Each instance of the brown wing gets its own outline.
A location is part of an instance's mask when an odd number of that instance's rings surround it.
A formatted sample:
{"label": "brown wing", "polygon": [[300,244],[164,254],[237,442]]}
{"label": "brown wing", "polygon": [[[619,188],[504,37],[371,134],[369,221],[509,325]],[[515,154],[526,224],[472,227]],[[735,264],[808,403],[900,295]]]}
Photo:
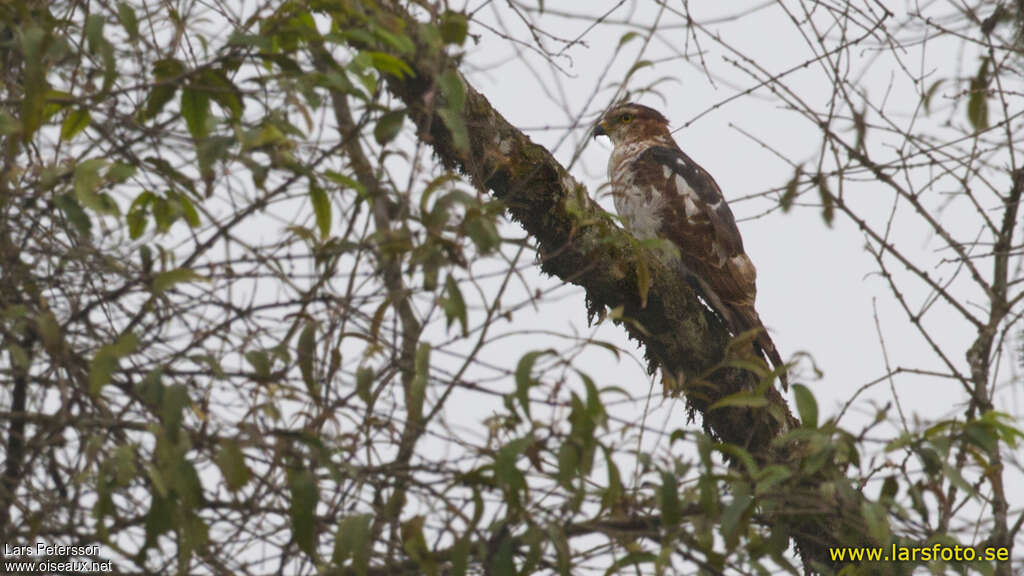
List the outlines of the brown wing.
{"label": "brown wing", "polygon": [[[764,328],[754,306],[756,294],[756,270],[744,251],[741,237],[733,215],[714,178],[679,149],[661,146],[654,146],[644,151],[636,160],[637,174],[644,174],[651,181],[643,183],[655,186],[666,198],[661,221],[662,235],[670,239],[678,246],[684,264],[697,275],[701,288],[734,334],[756,328],[761,330],[755,338],[755,344],[777,369],[784,366],[776,346]],[[784,369],[779,376],[784,388],[789,388]]]}
{"label": "brown wing", "polygon": [[637,173],[648,175],[654,185],[667,196],[662,223],[663,235],[673,241],[679,247],[684,263],[700,277],[723,303],[734,305],[753,305],[756,292],[756,271],[744,252],[742,240],[733,215],[716,182],[707,172],[680,150],[663,146],[653,146],[644,151],[636,160]]}

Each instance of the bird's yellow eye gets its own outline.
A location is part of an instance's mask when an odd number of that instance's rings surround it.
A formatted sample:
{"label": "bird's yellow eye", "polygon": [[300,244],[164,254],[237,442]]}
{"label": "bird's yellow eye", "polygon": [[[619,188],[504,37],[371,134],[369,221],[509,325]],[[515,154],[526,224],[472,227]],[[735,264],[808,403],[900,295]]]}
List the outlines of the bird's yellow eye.
{"label": "bird's yellow eye", "polygon": [[628,113],[623,113],[625,114],[620,115],[619,120],[622,123],[628,123],[632,121],[633,119],[633,115]]}

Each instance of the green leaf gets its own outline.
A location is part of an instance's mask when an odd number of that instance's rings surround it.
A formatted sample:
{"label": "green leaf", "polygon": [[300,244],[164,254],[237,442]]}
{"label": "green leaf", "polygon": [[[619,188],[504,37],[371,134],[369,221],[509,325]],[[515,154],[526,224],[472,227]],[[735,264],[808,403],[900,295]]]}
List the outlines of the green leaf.
{"label": "green leaf", "polygon": [[490,215],[484,214],[476,210],[470,210],[466,215],[462,225],[465,234],[470,237],[480,254],[487,255],[500,246],[502,240],[493,219]]}
{"label": "green leaf", "polygon": [[734,462],[742,463],[748,474],[753,477],[759,475],[758,466],[752,455],[745,449],[738,445],[727,443],[718,443],[713,446],[714,450],[719,452],[726,456],[730,461]]}
{"label": "green leaf", "polygon": [[428,383],[431,349],[431,345],[426,342],[421,342],[416,352],[415,358],[414,375],[408,395],[407,401],[408,419],[413,422],[418,422],[422,416],[426,389]]}
{"label": "green leaf", "polygon": [[104,94],[108,93],[118,75],[118,71],[113,46],[109,42],[104,39],[101,45],[100,50],[101,57],[104,69],[103,80],[101,91]]}
{"label": "green leaf", "polygon": [[383,146],[391,142],[400,133],[405,117],[405,110],[393,110],[382,115],[374,128],[374,136],[377,143]]}
{"label": "green leaf", "polygon": [[[177,384],[169,386],[165,389],[161,399],[160,412],[164,426],[170,438],[174,439],[180,430],[183,419],[183,412],[190,402],[187,388],[183,385]],[[193,482],[194,469],[190,472],[186,470],[186,475],[177,479],[173,478],[177,485],[190,489],[194,489]],[[195,489],[196,502],[201,494],[201,489]],[[194,482],[198,484],[198,478]]]}
{"label": "green leaf", "polygon": [[52,311],[45,310],[36,317],[36,326],[41,340],[46,350],[51,351],[59,351],[63,345],[60,325]]}
{"label": "green leaf", "polygon": [[769,403],[764,395],[752,390],[747,390],[734,393],[719,400],[710,406],[708,410],[711,411],[728,407],[739,407],[758,408],[766,406]]}
{"label": "green leaf", "polygon": [[117,357],[120,358],[127,356],[134,352],[138,344],[138,338],[134,333],[128,332],[120,337],[113,345],[112,350]]}
{"label": "green leaf", "polygon": [[436,575],[436,563],[428,547],[423,532],[424,516],[416,516],[401,524],[400,531],[403,548],[407,555],[416,563],[420,570],[431,576]]}
{"label": "green leaf", "polygon": [[897,477],[893,475],[885,477],[880,493],[879,498],[880,503],[884,503],[888,505],[891,505],[899,491],[899,483]]}
{"label": "green leaf", "polygon": [[987,452],[995,451],[998,447],[998,437],[994,428],[979,420],[975,420],[967,423],[964,429],[965,435],[968,441],[978,447]]}
{"label": "green leaf", "polygon": [[227,136],[214,136],[203,139],[196,147],[200,175],[207,184],[211,183],[214,179],[216,175],[214,168],[217,162],[225,158],[230,149],[235,143],[235,138]]}
{"label": "green leaf", "polygon": [[721,528],[722,534],[726,541],[729,550],[734,550],[739,542],[740,529],[744,527],[744,519],[753,501],[746,484],[739,483],[734,486],[732,501],[723,509],[721,520]]}
{"label": "green leaf", "polygon": [[462,334],[465,336],[468,332],[468,318],[466,306],[462,293],[458,284],[450,273],[447,277],[445,285],[445,296],[442,300],[442,306],[445,312],[447,323],[447,329],[449,329],[455,319],[458,319],[462,328]]}
{"label": "green leaf", "polygon": [[942,459],[935,450],[927,446],[918,446],[912,450],[918,457],[926,473],[930,476],[938,474],[942,467],[943,463]]}
{"label": "green leaf", "polygon": [[238,46],[255,48],[262,52],[269,52],[273,50],[274,38],[263,36],[256,34],[245,34],[235,29],[230,35],[228,39],[228,46]]}
{"label": "green leaf", "polygon": [[876,545],[886,545],[889,541],[889,526],[886,509],[882,506],[876,503],[865,501],[861,505],[861,512],[868,529],[868,533]]}
{"label": "green leaf", "polygon": [[930,513],[928,504],[925,501],[920,486],[921,482],[919,480],[918,484],[915,484],[909,487],[908,494],[911,499],[911,505],[914,510],[926,524],[930,519]]}
{"label": "green leaf", "polygon": [[662,484],[659,496],[662,521],[666,526],[674,527],[679,524],[682,518],[682,510],[679,498],[677,481],[673,473],[666,471],[662,471]]}
{"label": "green leaf", "polygon": [[206,125],[209,109],[209,98],[206,92],[201,91],[191,86],[182,89],[181,102],[181,113],[185,120],[188,129],[190,133],[195,140],[200,140],[207,134]]}
{"label": "green leaf", "polygon": [[77,230],[80,235],[84,237],[89,237],[91,226],[91,220],[74,197],[69,194],[64,194],[55,198],[54,202],[58,209],[60,209],[68,220]]}
{"label": "green leaf", "polygon": [[127,33],[131,42],[136,42],[139,36],[138,29],[138,22],[136,14],[133,8],[125,2],[120,2],[118,5],[118,15],[120,23]]}
{"label": "green leaf", "polygon": [[367,52],[370,58],[371,65],[381,73],[391,75],[403,80],[407,76],[415,76],[413,70],[402,60],[390,54],[382,52]]}
{"label": "green leaf", "polygon": [[246,464],[244,456],[236,439],[225,438],[221,443],[221,447],[216,458],[216,462],[223,476],[229,491],[236,492],[246,485],[252,476],[251,470]]}
{"label": "green leaf", "polygon": [[146,275],[151,274],[153,267],[153,262],[152,251],[149,246],[142,245],[139,250],[139,257],[142,270]]}
{"label": "green leaf", "polygon": [[621,572],[622,568],[633,566],[638,566],[642,564],[652,564],[658,562],[658,556],[650,552],[632,551],[622,557],[617,559],[605,572],[605,576],[609,576]]}
{"label": "green leaf", "polygon": [[13,116],[5,110],[0,109],[0,135],[5,136],[9,136],[18,133],[21,129],[21,123]]}
{"label": "green leaf", "polygon": [[975,496],[977,492],[976,488],[969,483],[963,476],[959,467],[955,467],[944,461],[943,460],[941,468],[942,474],[949,483],[963,491],[968,496]]}
{"label": "green leaf", "polygon": [[150,507],[145,516],[144,526],[145,534],[145,548],[153,547],[157,541],[157,537],[169,531],[173,528],[173,509],[169,499],[158,494],[157,490],[154,489],[151,494],[151,502]]}
{"label": "green leaf", "polygon": [[326,170],[324,173],[324,177],[344,188],[354,189],[360,196],[365,198],[367,194],[365,187],[360,183],[354,179],[332,170]]}
{"label": "green leaf", "polygon": [[608,477],[608,486],[603,492],[601,498],[601,505],[603,510],[610,511],[614,511],[621,500],[623,496],[623,488],[620,471],[612,456],[612,452],[609,448],[604,448],[605,461]]}
{"label": "green leaf", "polygon": [[470,548],[470,542],[468,538],[464,537],[458,540],[451,548],[451,565],[450,576],[465,576],[467,573]]}
{"label": "green leaf", "polygon": [[145,107],[141,114],[141,120],[148,120],[157,116],[174,96],[178,88],[175,83],[170,85],[157,85],[153,87],[146,101]]}
{"label": "green leaf", "polygon": [[159,406],[162,401],[165,388],[162,382],[162,378],[163,372],[162,368],[157,368],[146,375],[143,379],[136,387],[136,391],[139,397],[143,402],[151,407]]}
{"label": "green leaf", "polygon": [[174,199],[178,204],[181,209],[184,218],[189,227],[194,228],[200,226],[200,221],[199,216],[191,200],[183,194],[169,191],[169,195],[173,195]]}
{"label": "green leaf", "polygon": [[606,420],[606,414],[603,402],[601,400],[600,393],[592,379],[585,372],[577,371],[585,386],[587,394],[586,407],[586,414],[590,420],[594,425],[605,424]]}
{"label": "green leaf", "polygon": [[244,110],[244,101],[238,88],[228,77],[222,69],[207,68],[202,71],[192,88],[204,92],[224,109],[228,111],[233,120],[240,120]]}
{"label": "green leaf", "polygon": [[89,392],[94,396],[98,396],[105,385],[111,381],[113,374],[117,369],[120,359],[131,354],[137,346],[138,340],[134,333],[129,332],[123,335],[114,343],[105,345],[99,348],[90,365],[89,378]]}
{"label": "green leaf", "polygon": [[388,297],[381,302],[371,319],[369,334],[369,340],[374,345],[378,345],[379,341],[380,329],[384,319],[384,316],[391,304],[391,299]]}
{"label": "green leaf", "polygon": [[159,273],[154,278],[152,284],[152,291],[156,294],[160,294],[180,283],[201,281],[208,282],[208,279],[189,269],[179,268]]}
{"label": "green leaf", "polygon": [[467,129],[464,121],[462,115],[455,112],[449,109],[439,109],[437,113],[451,133],[452,143],[459,152],[464,154],[469,151],[469,138]]}
{"label": "green leaf", "polygon": [[102,214],[118,215],[117,205],[113,201],[97,192],[103,182],[103,177],[99,171],[108,165],[107,159],[99,158],[91,158],[78,163],[75,167],[73,177],[73,187],[76,198],[81,205]]}
{"label": "green leaf", "polygon": [[931,102],[938,89],[944,81],[944,79],[939,79],[932,83],[932,84],[924,94],[922,98],[922,101],[926,115],[930,114],[931,108]]}
{"label": "green leaf", "polygon": [[97,13],[92,13],[87,17],[85,25],[85,33],[89,48],[92,53],[96,53],[101,45],[104,41],[103,35],[104,19],[102,15]]}
{"label": "green leaf", "polygon": [[988,71],[990,60],[986,56],[982,61],[977,74],[970,82],[969,97],[967,107],[967,116],[970,123],[976,131],[981,131],[987,129],[989,125],[988,114],[988,86],[989,82]]}
{"label": "green leaf", "polygon": [[533,351],[527,353],[520,358],[515,372],[516,390],[516,396],[527,418],[530,418],[530,403],[528,394],[529,388],[537,384],[537,381],[533,379],[531,374],[535,363],[538,358],[545,355],[555,354],[555,350],[547,349],[548,350]]}
{"label": "green leaf", "polygon": [[635,73],[645,68],[654,66],[654,63],[650,60],[643,59],[638,61],[631,67],[627,73],[626,78],[628,79],[632,77]]}
{"label": "green leaf", "polygon": [[440,27],[441,37],[444,42],[448,44],[463,45],[466,39],[468,30],[468,24],[465,14],[451,11],[447,11],[442,14]]}
{"label": "green leaf", "polygon": [[801,384],[794,384],[792,387],[795,397],[798,411],[803,427],[812,428],[817,428],[818,424],[818,406],[813,394],[807,387]]}
{"label": "green leaf", "polygon": [[572,481],[576,476],[579,469],[579,463],[580,455],[577,446],[571,441],[566,441],[560,446],[558,454],[558,483],[568,489],[572,489]]}
{"label": "green leaf", "polygon": [[834,204],[834,198],[828,187],[827,178],[824,174],[818,174],[817,181],[820,199],[822,204],[822,216],[827,226],[831,228],[833,224],[835,211]]}
{"label": "green leaf", "polygon": [[12,365],[22,370],[28,370],[31,364],[31,360],[24,348],[18,344],[10,343],[6,347],[10,357]]}
{"label": "green leaf", "polygon": [[154,167],[159,174],[179,185],[186,190],[196,195],[192,180],[176,169],[167,161],[161,158],[150,156],[145,159],[146,163]]}
{"label": "green leaf", "polygon": [[214,377],[218,379],[222,379],[226,377],[218,357],[208,354],[199,354],[188,357],[193,361],[207,366]]}
{"label": "green leaf", "polygon": [[515,560],[515,548],[511,538],[506,535],[500,538],[497,547],[489,561],[485,574],[489,576],[517,576]]}
{"label": "green leaf", "polygon": [[646,260],[641,258],[636,261],[636,271],[638,292],[641,302],[641,308],[646,308],[649,291],[651,284],[650,272]]}
{"label": "green leaf", "polygon": [[341,566],[348,558],[352,559],[351,569],[358,576],[365,576],[368,568],[369,553],[371,548],[369,540],[371,524],[373,516],[368,514],[343,517],[337,531],[332,557],[332,563],[337,566]]}
{"label": "green leaf", "polygon": [[47,72],[46,63],[42,53],[50,38],[49,34],[41,28],[35,25],[29,25],[20,36],[22,53],[24,61],[24,67],[23,96],[21,100],[21,121],[22,141],[28,142],[44,121],[46,102],[45,95],[49,89],[49,85],[46,79]]}
{"label": "green leaf", "polygon": [[780,200],[780,206],[785,214],[787,212],[791,209],[797,195],[799,182],[803,174],[802,169],[802,165],[798,165],[794,171],[793,177],[788,181],[784,192]]}
{"label": "green leaf", "polygon": [[181,532],[182,534],[182,554],[186,555],[190,555],[192,551],[201,550],[207,546],[209,538],[209,529],[203,519],[196,514],[190,512],[185,516]]}
{"label": "green leaf", "polygon": [[374,378],[374,372],[372,368],[367,366],[360,366],[356,372],[356,392],[358,397],[365,403],[369,404],[372,398],[372,386]]}
{"label": "green leaf", "polygon": [[68,107],[72,102],[72,97],[68,92],[50,89],[45,92],[44,103],[43,119],[48,120]]}
{"label": "green leaf", "polygon": [[316,526],[315,511],[319,498],[318,484],[314,475],[310,470],[303,469],[290,473],[289,484],[291,495],[289,512],[293,537],[298,547],[316,561]]}
{"label": "green leaf", "polygon": [[415,44],[408,36],[401,32],[394,34],[380,27],[374,27],[372,30],[372,36],[393,48],[400,53],[405,54],[409,54],[415,52]]}
{"label": "green leaf", "polygon": [[167,232],[177,217],[177,215],[172,209],[172,204],[166,199],[155,195],[151,203],[151,211],[158,230],[161,234]]}
{"label": "green leaf", "polygon": [[460,153],[466,153],[469,149],[469,140],[468,133],[463,116],[466,98],[466,89],[457,71],[450,69],[442,73],[437,80],[445,99],[445,107],[437,111],[451,134],[453,144]]}
{"label": "green leaf", "polygon": [[70,140],[76,135],[89,126],[91,120],[91,116],[88,110],[83,108],[79,108],[68,113],[62,125],[60,135],[60,139],[66,141]]}
{"label": "green leaf", "polygon": [[[129,210],[125,217],[129,228],[129,235],[130,239],[135,240],[139,238],[144,232],[148,224],[147,213],[145,208],[133,209]],[[143,194],[150,194],[148,191]]]}
{"label": "green leaf", "polygon": [[247,351],[244,355],[247,361],[253,368],[257,376],[262,379],[269,377],[271,370],[270,358],[266,351],[262,350]]}
{"label": "green leaf", "polygon": [[314,368],[316,336],[316,322],[309,322],[300,334],[297,345],[297,360],[304,383],[311,396],[315,399],[319,399],[318,386],[315,379]]}
{"label": "green leaf", "polygon": [[330,235],[332,224],[332,209],[331,204],[325,190],[311,180],[309,190],[310,199],[314,210],[317,225],[321,238],[326,238]]}
{"label": "green leaf", "polygon": [[784,481],[792,476],[793,472],[789,468],[779,465],[772,465],[764,468],[758,476],[756,489],[758,493],[765,493],[769,492]]}
{"label": "green leaf", "polygon": [[635,39],[644,37],[641,33],[634,31],[630,31],[623,34],[620,38],[616,48],[616,52],[620,50],[623,46]]}
{"label": "green leaf", "polygon": [[1012,448],[1017,448],[1017,444],[1019,440],[1024,439],[1024,433],[1018,428],[1012,425],[1015,423],[1014,417],[1006,413],[990,410],[982,416],[981,421],[985,422],[993,427],[1002,441],[1007,443]]}
{"label": "green leaf", "polygon": [[[495,472],[495,478],[501,484],[508,487],[509,492],[513,499],[518,498],[519,492],[527,488],[524,476],[517,466],[517,462],[525,449],[533,441],[530,437],[514,439],[500,448],[495,456],[494,468]],[[509,506],[515,506],[517,502],[509,502]]]}
{"label": "green leaf", "polygon": [[438,83],[444,96],[447,108],[461,115],[465,106],[466,95],[465,86],[458,72],[453,69],[448,69],[442,73],[438,79]]}
{"label": "green leaf", "polygon": [[115,162],[110,165],[105,174],[105,179],[111,183],[117,184],[122,183],[132,177],[136,172],[135,166],[119,162]]}
{"label": "green leaf", "polygon": [[852,114],[855,128],[856,136],[855,148],[859,150],[865,150],[866,134],[868,126],[866,120],[866,115],[867,111],[865,107],[865,110],[859,112],[855,110],[852,110]]}
{"label": "green leaf", "polygon": [[142,116],[143,120],[151,119],[158,115],[164,107],[173,97],[179,87],[177,83],[184,74],[186,70],[184,63],[176,59],[162,59],[153,64],[153,73],[156,83],[150,91]]}

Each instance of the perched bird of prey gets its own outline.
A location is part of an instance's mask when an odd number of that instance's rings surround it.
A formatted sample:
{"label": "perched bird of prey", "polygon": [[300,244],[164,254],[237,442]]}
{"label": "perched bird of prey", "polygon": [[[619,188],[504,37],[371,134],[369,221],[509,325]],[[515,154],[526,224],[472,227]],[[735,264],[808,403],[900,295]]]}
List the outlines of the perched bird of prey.
{"label": "perched bird of prey", "polygon": [[[660,238],[670,241],[678,250],[680,262],[688,280],[696,284],[706,301],[718,314],[733,334],[755,329],[759,331],[753,341],[776,369],[784,366],[779,353],[755,310],[756,270],[746,253],[734,217],[715,180],[676,145],[668,128],[668,120],[656,110],[639,104],[625,103],[615,106],[604,115],[592,132],[595,137],[603,135],[611,139],[614,149],[609,160],[608,171],[615,208],[627,229],[638,239]],[[780,378],[784,387],[789,388],[784,371]]]}

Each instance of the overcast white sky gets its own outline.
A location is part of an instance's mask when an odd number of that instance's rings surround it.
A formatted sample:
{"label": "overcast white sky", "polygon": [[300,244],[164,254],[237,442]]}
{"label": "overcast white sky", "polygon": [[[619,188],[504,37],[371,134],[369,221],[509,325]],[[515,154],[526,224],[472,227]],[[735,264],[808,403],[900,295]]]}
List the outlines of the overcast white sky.
{"label": "overcast white sky", "polygon": [[[547,10],[585,10],[606,17],[600,26],[585,18],[563,18],[550,13],[538,20],[544,30],[565,39],[582,38],[555,59],[559,70],[529,49],[536,41],[507,2],[472,0],[465,8],[475,15],[469,31],[480,39],[468,41],[466,76],[507,119],[552,151],[593,194],[604,186],[610,142],[588,138],[594,118],[619,95],[618,84],[638,58],[656,63],[632,77],[631,90],[663,78],[657,87],[663,98],[647,93],[638,101],[661,110],[671,121],[678,145],[715,177],[738,219],[746,250],[758,269],[758,310],[785,359],[806,351],[825,375],[818,381],[804,363],[791,380],[810,385],[821,407],[821,420],[831,416],[863,386],[887,372],[874,313],[886,342],[891,366],[945,372],[945,367],[908,321],[882,278],[859,230],[839,213],[832,229],[825,225],[810,193],[790,213],[770,212],[776,201],[754,196],[786,184],[794,170],[780,155],[799,163],[816,161],[822,144],[817,126],[782,106],[766,89],[732,99],[757,83],[728,60],[730,53],[704,35],[700,48],[688,41],[683,19],[648,1],[546,1]],[[689,1],[692,16],[729,45],[772,73],[784,72],[812,59],[812,51],[789,17],[774,2],[704,1]],[[863,75],[865,93],[893,119],[908,122],[921,97],[902,66],[914,62],[914,73],[936,79],[969,74],[977,65],[976,55],[962,52],[957,40],[939,39],[905,46],[898,64],[886,49],[876,51],[866,44],[851,51],[853,76]],[[555,333],[592,334],[639,355],[620,328],[610,324],[588,329],[583,291],[566,285],[517,311],[510,321],[498,321],[494,334],[511,333],[483,350],[481,358],[507,370],[527,351],[570,344]],[[904,374],[864,391],[842,425],[855,431],[874,418],[873,406],[893,401],[895,390],[907,415],[933,421],[961,415],[965,392],[955,380]],[[657,429],[700,428],[686,422],[681,400],[664,400],[642,363],[625,355],[620,360],[599,347],[587,347],[575,361],[602,386],[619,386],[640,399],[653,390],[647,424]],[[955,272],[928,228],[905,205],[897,210],[892,239],[910,259],[945,279]],[[962,370],[966,365],[964,354],[974,337],[969,325],[938,303],[923,320],[937,341]],[[498,405],[496,397],[464,394],[447,403],[446,418],[468,434],[486,436],[484,421]],[[847,200],[872,225],[883,225],[892,211],[891,194],[877,182],[865,181],[846,189]],[[817,107],[825,108],[834,86],[819,66],[811,65],[787,76],[787,85]],[[967,123],[963,110],[943,110],[964,87],[949,82],[937,91],[934,117],[916,119],[915,131],[942,130],[943,122]],[[512,282],[503,303],[529,301],[529,288],[559,286],[559,280],[542,277],[528,255],[520,264],[525,282]],[[973,237],[979,226],[974,212],[955,199],[941,218],[961,238]],[[279,213],[252,218],[245,230],[262,244],[292,221]],[[449,437],[426,438],[418,446],[418,457],[429,460],[444,451],[461,449]],[[618,49],[623,33],[641,29],[620,24],[623,20],[642,25],[657,21],[661,30],[648,44],[638,37]],[[894,270],[906,298],[915,306],[928,300],[930,293],[903,272]],[[870,131],[867,144],[873,157],[889,159],[900,142]],[[1019,390],[1003,386],[996,402],[1000,410],[1017,416],[1022,412]],[[616,405],[609,410],[622,422],[635,422],[643,416],[644,401]],[[959,279],[949,289],[964,298],[982,303],[979,291]],[[502,268],[503,262],[484,259],[472,265],[474,275]],[[1011,355],[1001,366],[1000,383],[1010,380],[1019,357]],[[435,351],[434,370],[446,370],[458,360]],[[436,323],[423,337],[436,344],[449,338]],[[513,43],[487,29],[505,27],[524,44]],[[506,237],[521,237],[524,233],[511,222],[501,230]],[[345,355],[347,371],[365,360],[358,354]],[[948,199],[936,190],[925,199],[931,207]],[[512,389],[512,379],[505,376],[487,387]],[[1008,483],[1019,487],[1011,502],[1019,508],[1024,482]],[[470,310],[470,327],[480,324],[482,311]],[[295,202],[296,212],[309,213],[304,195]],[[495,375],[481,367],[463,380]],[[890,427],[874,436],[894,439],[899,434]],[[542,36],[547,47],[557,52],[562,45]],[[940,183],[939,191],[956,192],[953,183]],[[623,481],[630,487],[631,469],[623,468]],[[604,209],[614,211],[609,198],[600,197]],[[661,438],[645,437],[648,449]],[[682,0],[669,5],[682,10]],[[886,3],[894,11],[905,7]]]}
{"label": "overcast white sky", "polygon": [[[785,358],[801,350],[811,353],[826,376],[820,382],[798,379],[811,385],[826,416],[831,414],[861,386],[886,372],[874,318],[875,302],[892,366],[943,370],[943,365],[910,324],[882,280],[857,228],[839,214],[832,229],[825,226],[818,209],[810,205],[749,220],[773,205],[763,198],[737,202],[740,198],[781,186],[793,175],[791,166],[741,132],[746,132],[797,161],[814,161],[822,143],[816,126],[781,106],[764,90],[751,96],[728,100],[755,83],[725,60],[725,52],[713,42],[703,41],[704,59],[715,80],[714,85],[700,67],[692,41],[689,46],[690,63],[674,56],[668,43],[676,37],[675,49],[682,52],[687,36],[678,17],[663,13],[661,37],[647,45],[643,58],[658,63],[638,73],[630,85],[637,88],[657,78],[670,78],[658,87],[665,101],[647,93],[639,101],[663,111],[672,123],[678,144],[716,178],[739,220],[746,248],[759,272],[758,309]],[[468,62],[481,68],[469,77],[499,111],[538,142],[552,148],[561,162],[569,164],[578,145],[587,147],[571,172],[594,193],[605,183],[609,141],[588,141],[589,122],[616,94],[615,85],[637,59],[642,42],[636,38],[615,54],[621,35],[632,28],[610,23],[593,28],[558,61],[561,73],[525,49],[517,55],[506,41],[478,25],[470,29],[481,41],[469,51]],[[755,58],[765,69],[779,73],[811,58],[808,45],[782,10],[770,3],[753,15],[708,25],[730,45]],[[864,70],[866,92],[895,117],[910,117],[921,97],[893,59],[869,50],[854,50],[853,70]],[[961,385],[952,380],[901,375],[894,381],[906,411],[931,419],[954,416],[964,398]],[[895,241],[914,261],[929,268],[943,257],[928,230],[903,207],[897,213]],[[974,337],[967,324],[937,305],[924,320],[948,353],[962,367],[966,366],[963,354]],[[908,48],[903,57],[937,78],[955,74],[960,45],[948,39]],[[846,193],[869,222],[884,222],[891,209],[891,197],[881,184],[867,182]],[[612,10],[606,22],[627,19],[637,23],[653,22],[660,8],[649,2],[592,2],[585,8],[598,15]],[[833,86],[817,65],[789,77],[788,83],[807,100],[825,108]],[[534,321],[538,327],[585,326],[581,294],[558,307],[546,306]],[[617,381],[635,393],[644,383],[637,365],[594,353],[604,383]],[[691,13],[698,21],[714,21],[764,2],[690,2]],[[494,2],[474,16],[497,27],[497,15],[517,37],[530,42],[529,33],[503,3]],[[548,31],[569,39],[579,36],[590,23],[548,15],[540,20]],[[975,229],[978,219],[954,206],[943,220],[955,228]],[[888,383],[873,387],[860,398],[885,403],[893,398]],[[910,281],[901,286],[911,303],[923,302],[929,293]],[[1003,411],[1019,414],[1019,396],[1003,393]],[[581,2],[547,2],[548,10],[583,10]],[[878,134],[868,132],[873,154],[888,158]],[[601,337],[624,343],[621,329],[601,329]],[[963,88],[950,85],[936,95],[936,102]],[[582,115],[585,125],[567,130],[571,115]],[[613,57],[614,63],[603,84],[597,80]],[[946,278],[954,268],[948,265],[935,271]],[[515,318],[518,327],[529,320],[522,313]],[[918,120],[922,130],[937,122]],[[598,85],[601,89],[588,107],[587,102]],[[613,212],[609,197],[600,203]]]}

